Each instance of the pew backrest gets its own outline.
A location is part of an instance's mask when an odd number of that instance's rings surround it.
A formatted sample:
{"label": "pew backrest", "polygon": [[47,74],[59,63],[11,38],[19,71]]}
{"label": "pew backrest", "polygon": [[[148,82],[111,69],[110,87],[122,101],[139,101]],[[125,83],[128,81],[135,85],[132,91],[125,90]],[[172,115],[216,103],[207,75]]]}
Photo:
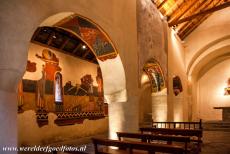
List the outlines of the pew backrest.
{"label": "pew backrest", "polygon": [[182,154],[185,152],[183,148],[184,147],[174,145],[160,144],[155,144],[139,142],[123,141],[107,139],[92,138],[93,143],[95,148],[95,154],[98,154],[103,153],[98,148],[99,145],[107,146],[111,146],[118,147],[122,149],[128,149],[125,151],[127,151],[126,153],[132,154],[133,152],[133,150],[141,150],[146,151],[150,154],[154,154],[156,152],[161,152],[178,154]]}
{"label": "pew backrest", "polygon": [[182,142],[186,143],[190,142],[190,137],[186,136],[178,136],[166,135],[150,134],[135,133],[121,132],[117,132],[118,139],[121,140],[123,138],[128,138],[141,139],[143,141],[159,140],[164,141],[169,141],[174,142],[172,141],[178,142]]}
{"label": "pew backrest", "polygon": [[185,129],[202,129],[202,121],[201,119],[197,122],[156,122],[152,120],[152,127],[159,128],[170,128],[174,129],[176,128]]}

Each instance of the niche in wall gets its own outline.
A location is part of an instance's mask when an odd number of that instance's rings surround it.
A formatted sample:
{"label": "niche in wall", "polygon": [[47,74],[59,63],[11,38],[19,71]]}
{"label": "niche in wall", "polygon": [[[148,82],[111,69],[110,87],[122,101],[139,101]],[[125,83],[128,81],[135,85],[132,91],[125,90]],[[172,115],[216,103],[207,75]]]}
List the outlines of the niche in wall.
{"label": "niche in wall", "polygon": [[161,68],[158,62],[154,59],[153,59],[149,61],[145,64],[145,65],[143,69],[144,71],[148,76],[152,86],[151,89],[152,89],[152,93],[158,92],[165,88],[165,81],[163,73]]}
{"label": "niche in wall", "polygon": [[173,91],[175,96],[176,96],[183,91],[183,89],[181,81],[179,76],[175,76],[174,78],[173,76]]}

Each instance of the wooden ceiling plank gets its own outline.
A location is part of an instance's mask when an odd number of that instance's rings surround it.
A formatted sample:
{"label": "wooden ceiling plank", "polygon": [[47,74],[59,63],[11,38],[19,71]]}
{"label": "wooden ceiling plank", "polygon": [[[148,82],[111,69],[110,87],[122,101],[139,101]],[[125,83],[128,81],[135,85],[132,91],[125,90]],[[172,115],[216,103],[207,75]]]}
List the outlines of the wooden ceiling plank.
{"label": "wooden ceiling plank", "polygon": [[160,5],[156,7],[160,10],[163,6],[168,0],[164,0],[160,3]]}
{"label": "wooden ceiling plank", "polygon": [[[178,29],[179,34],[180,33],[187,30],[185,29],[188,29],[189,25],[194,23],[191,21],[189,22],[188,22],[182,26],[182,27]],[[202,3],[202,6],[204,7],[200,8],[200,10],[195,10],[197,11],[193,13],[196,13],[197,12],[204,8],[208,7],[211,3],[213,1],[209,1],[209,3],[207,3],[203,6],[204,3]],[[203,2],[204,2],[204,1],[203,0]]]}
{"label": "wooden ceiling plank", "polygon": [[173,13],[177,11],[180,10],[182,4],[183,5],[185,3],[184,0],[176,0],[172,7],[168,10],[166,12],[167,20],[169,20],[169,18],[173,15],[171,14],[175,14]]}
{"label": "wooden ceiling plank", "polygon": [[[179,34],[178,34],[181,38],[182,39],[183,39],[187,36],[196,28],[205,20],[212,14],[206,14],[204,15],[203,15],[197,18],[197,19],[195,23],[192,22],[193,25],[192,26],[188,26],[184,29],[186,30],[179,31]],[[213,5],[216,6],[223,0],[218,0],[220,1],[215,1],[217,2]],[[209,7],[212,1],[210,3],[205,6],[205,8]]]}
{"label": "wooden ceiling plank", "polygon": [[195,4],[194,2],[193,5],[187,9],[184,13],[179,16],[180,17],[173,20],[174,21],[169,22],[169,24],[177,21],[180,20],[181,17],[185,17],[189,15],[188,13],[193,12],[191,13],[195,13],[201,10],[201,9],[204,5],[205,3],[207,6],[207,2],[211,3],[210,2],[213,0],[202,0],[201,4],[200,1],[195,0]]}
{"label": "wooden ceiling plank", "polygon": [[74,49],[72,53],[74,54],[75,53],[79,50],[82,45],[80,42],[75,49]]}
{"label": "wooden ceiling plank", "polygon": [[62,51],[66,45],[69,41],[71,39],[67,38],[62,44],[60,48]]}
{"label": "wooden ceiling plank", "polygon": [[186,17],[177,21],[170,23],[169,22],[169,26],[173,26],[184,22],[189,21],[197,17],[205,14],[209,14],[214,12],[225,8],[230,6],[230,2],[226,2],[223,4],[221,4],[210,9],[207,9],[203,11],[200,11],[199,13],[192,15],[188,17]]}
{"label": "wooden ceiling plank", "polygon": [[88,50],[86,51],[85,51],[84,55],[81,57],[86,58],[86,56],[91,52]]}
{"label": "wooden ceiling plank", "polygon": [[[182,40],[186,38],[189,34],[197,28],[202,22],[208,18],[210,14],[208,14],[204,16],[198,21],[200,22],[197,23],[192,27],[185,33],[181,36],[181,38]],[[179,36],[180,36],[180,35],[179,34]]]}
{"label": "wooden ceiling plank", "polygon": [[[196,2],[196,0],[190,0],[190,2],[189,0],[190,4],[186,4],[189,2],[187,0],[187,3],[182,3],[182,5],[169,17],[168,21],[170,22],[180,19],[190,8],[191,10],[192,5],[193,7]],[[183,9],[185,6],[185,9],[181,11],[182,7]],[[179,14],[178,16],[176,15]]]}
{"label": "wooden ceiling plank", "polygon": [[54,37],[55,36],[55,32],[53,30],[52,32],[49,36],[48,38],[47,45],[50,45],[51,44]]}
{"label": "wooden ceiling plank", "polygon": [[68,52],[64,50],[61,50],[57,48],[50,46],[44,43],[39,42],[34,40],[33,40],[30,42],[41,46],[42,46],[46,48],[49,48],[62,53],[73,56],[80,59],[85,60],[92,63],[97,64],[98,64],[98,63],[91,61],[87,59],[85,59],[81,57],[75,55],[75,54]]}

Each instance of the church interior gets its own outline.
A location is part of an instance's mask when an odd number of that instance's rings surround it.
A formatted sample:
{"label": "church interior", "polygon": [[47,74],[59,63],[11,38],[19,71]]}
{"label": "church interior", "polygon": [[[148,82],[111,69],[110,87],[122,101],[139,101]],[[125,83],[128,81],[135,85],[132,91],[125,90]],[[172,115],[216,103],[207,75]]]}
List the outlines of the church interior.
{"label": "church interior", "polygon": [[[0,0],[0,112],[0,154],[31,154],[35,153],[40,154],[46,153],[59,154],[103,154],[107,153],[116,154],[153,154],[157,153],[194,154],[230,154],[230,27],[230,0],[64,0],[19,0]],[[47,151],[39,147],[49,147]]]}

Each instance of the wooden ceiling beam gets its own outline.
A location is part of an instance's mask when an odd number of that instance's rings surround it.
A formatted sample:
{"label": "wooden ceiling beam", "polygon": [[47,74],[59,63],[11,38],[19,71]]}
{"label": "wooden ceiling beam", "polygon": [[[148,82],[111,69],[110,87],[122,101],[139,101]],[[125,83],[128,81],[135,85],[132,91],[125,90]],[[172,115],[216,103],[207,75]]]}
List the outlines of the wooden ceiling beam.
{"label": "wooden ceiling beam", "polygon": [[[201,17],[197,17],[195,23],[193,22],[195,21],[188,22],[180,29],[178,35],[179,35],[181,39],[183,39],[187,36],[196,28],[206,19],[207,19],[208,16],[210,16],[210,14],[207,14],[203,15],[199,16]],[[211,0],[209,3],[204,6],[204,8],[208,8],[212,2]],[[216,6],[223,0],[218,0],[220,1],[215,1],[217,2],[213,5]]]}
{"label": "wooden ceiling beam", "polygon": [[70,55],[83,60],[90,62],[95,64],[96,63],[87,59],[85,59],[72,53],[68,52],[64,50],[61,50],[58,48],[50,46],[44,43],[39,42],[34,40],[33,40],[30,42],[41,46],[46,48],[50,48],[51,49],[65,54]]}
{"label": "wooden ceiling beam", "polygon": [[66,45],[69,41],[69,38],[67,38],[62,44],[60,48],[62,51]]}
{"label": "wooden ceiling beam", "polygon": [[[185,32],[187,28],[188,30],[188,28],[192,22],[193,21],[189,22],[188,22],[183,25],[183,26],[178,29],[179,33],[183,32],[184,30]],[[200,9],[200,10],[195,10],[197,11],[193,13],[196,13],[201,10],[208,7],[211,3],[213,1],[211,0],[207,3],[206,2],[204,6],[204,3],[201,4]],[[204,2],[204,1],[203,0],[203,2]]]}
{"label": "wooden ceiling beam", "polygon": [[190,12],[195,13],[200,10],[201,10],[201,9],[204,5],[205,4],[208,2],[210,2],[213,0],[202,0],[202,2],[195,0],[194,0],[192,4],[190,4],[190,6],[185,9],[187,10],[184,10],[182,14],[181,14],[177,17],[171,21],[170,20],[169,24],[177,21],[180,20],[181,17],[187,17],[187,14]]}
{"label": "wooden ceiling beam", "polygon": [[160,5],[156,7],[160,10],[163,6],[168,0],[164,0],[160,3]]}
{"label": "wooden ceiling beam", "polygon": [[74,49],[72,53],[74,54],[75,53],[79,50],[82,45],[80,42],[75,49]]}
{"label": "wooden ceiling beam", "polygon": [[203,11],[200,11],[199,13],[192,15],[188,17],[186,17],[177,21],[169,23],[169,25],[170,27],[176,25],[177,25],[184,22],[189,21],[193,19],[198,17],[199,16],[212,13],[219,10],[223,9],[230,6],[230,2],[226,2],[210,9],[207,9]]}
{"label": "wooden ceiling beam", "polygon": [[53,30],[52,32],[49,36],[48,38],[47,45],[50,45],[51,44],[53,39],[54,39],[55,33]]}
{"label": "wooden ceiling beam", "polygon": [[[168,19],[169,23],[170,22],[180,19],[180,17],[184,15],[190,8],[191,10],[191,8],[196,2],[196,0],[187,0],[187,1],[182,3],[177,10],[173,12],[173,13]],[[183,9],[184,8],[186,9]]]}
{"label": "wooden ceiling beam", "polygon": [[[185,33],[181,36],[182,41],[184,39],[194,30],[205,20],[211,15],[209,14],[206,15],[201,18],[200,19],[198,23],[197,23],[193,26]],[[180,35],[179,34],[179,36],[180,36]]]}
{"label": "wooden ceiling beam", "polygon": [[88,50],[87,49],[82,57],[85,58],[86,58],[86,56],[91,52]]}

